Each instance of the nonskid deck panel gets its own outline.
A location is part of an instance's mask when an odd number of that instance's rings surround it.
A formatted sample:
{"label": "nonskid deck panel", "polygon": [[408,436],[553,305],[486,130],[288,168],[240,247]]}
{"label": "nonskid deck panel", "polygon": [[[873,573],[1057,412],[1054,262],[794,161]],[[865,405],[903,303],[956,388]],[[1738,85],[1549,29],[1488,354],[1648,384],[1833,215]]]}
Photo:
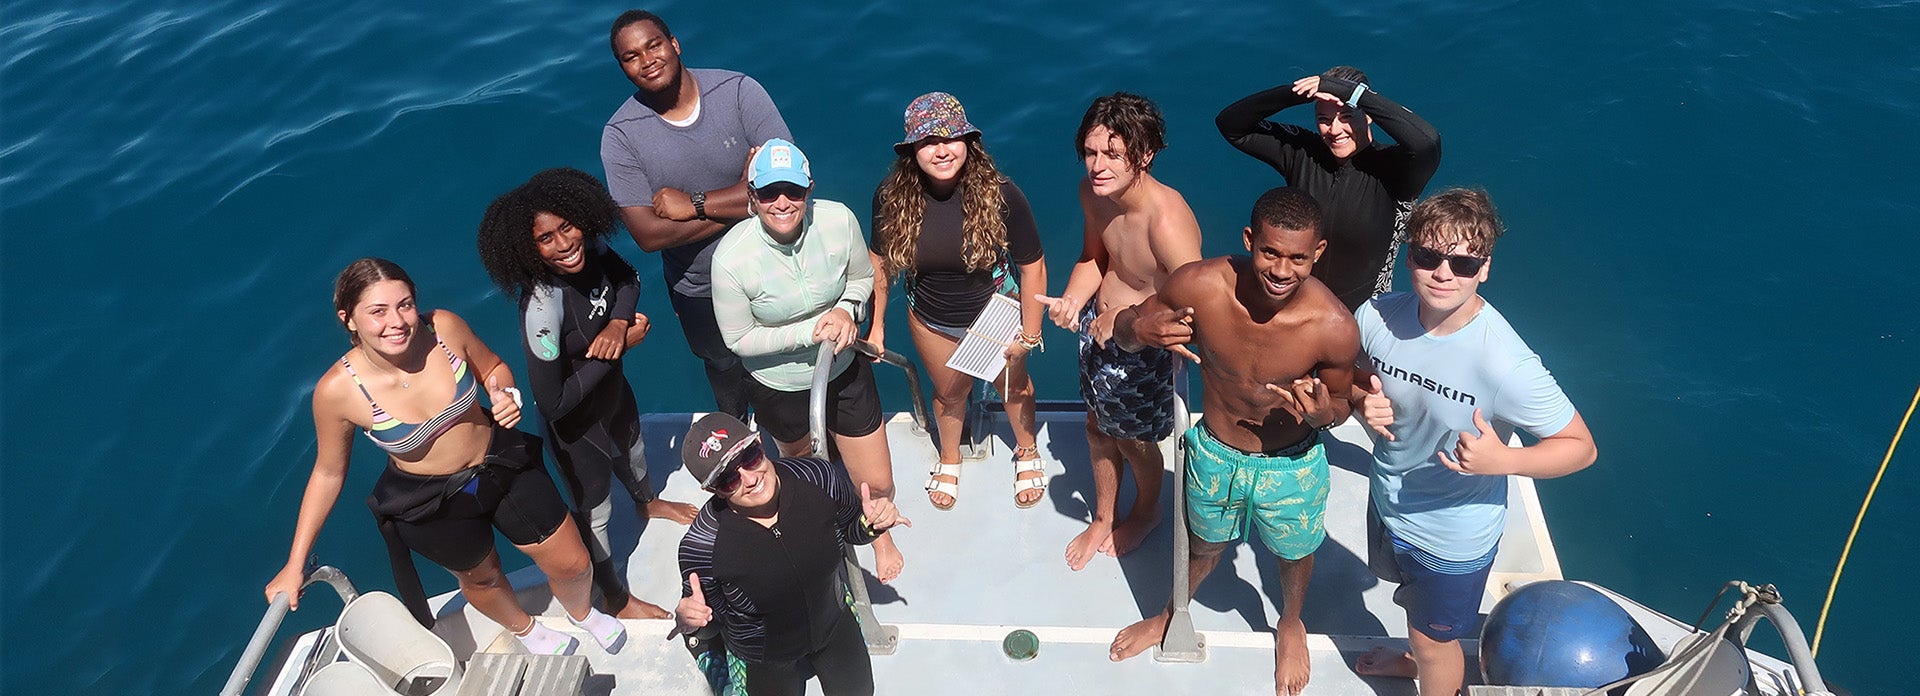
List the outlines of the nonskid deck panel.
{"label": "nonskid deck panel", "polygon": [[[915,526],[895,532],[908,564],[901,577],[888,586],[866,577],[879,621],[902,627],[898,653],[873,658],[881,693],[1031,693],[1035,687],[1064,693],[1272,693],[1272,628],[1280,593],[1276,560],[1258,543],[1238,543],[1194,594],[1193,619],[1209,644],[1208,661],[1197,665],[1159,664],[1149,653],[1117,665],[1106,660],[1107,644],[1118,629],[1160,609],[1170,593],[1173,524],[1163,523],[1136,552],[1118,559],[1099,555],[1080,573],[1066,568],[1063,548],[1085,525],[1091,488],[1082,414],[1042,412],[1039,439],[1051,482],[1044,503],[1026,511],[1013,507],[1010,433],[1000,420],[993,455],[964,465],[958,504],[952,512],[934,510],[921,489],[935,449],[904,414],[888,421],[898,502]],[[1354,656],[1377,644],[1404,646],[1405,616],[1390,600],[1391,588],[1366,570],[1365,512],[1369,455],[1363,430],[1353,421],[1332,430],[1326,443],[1334,486],[1328,502],[1328,539],[1315,555],[1315,571],[1302,614],[1313,640],[1313,694],[1412,694],[1410,681],[1360,678],[1350,669]],[[680,693],[699,689],[687,652],[666,638],[668,621],[632,621],[629,645],[615,657],[584,644],[597,673],[588,693]],[[667,522],[641,523],[629,507],[617,504],[612,533],[636,596],[669,608],[678,599],[677,546],[685,527]],[[1530,480],[1514,477],[1511,512],[1483,613],[1506,581],[1560,576]],[[667,482],[662,497],[696,503],[706,497],[678,466],[679,443],[696,414],[655,414],[644,419],[652,480]],[[436,628],[459,652],[491,639],[498,629],[465,606]],[[512,576],[530,608],[542,608],[555,629],[570,629],[544,591],[537,569],[526,568]],[[1000,638],[1015,628],[1029,628],[1042,637],[1039,658],[1018,664],[1000,652]],[[1162,476],[1162,519],[1170,519],[1175,484],[1170,464]],[[1126,510],[1134,495],[1131,479],[1122,485],[1120,509]],[[863,564],[872,568],[870,551],[861,550]],[[459,605],[456,594],[435,599]]]}

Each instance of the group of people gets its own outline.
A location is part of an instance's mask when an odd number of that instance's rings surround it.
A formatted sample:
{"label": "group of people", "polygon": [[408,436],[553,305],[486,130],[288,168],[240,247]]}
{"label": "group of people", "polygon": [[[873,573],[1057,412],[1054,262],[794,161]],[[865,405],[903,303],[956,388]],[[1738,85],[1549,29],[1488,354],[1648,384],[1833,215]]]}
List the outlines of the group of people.
{"label": "group of people", "polygon": [[[895,159],[871,199],[871,244],[848,205],[814,197],[812,169],[764,87],[740,72],[684,67],[679,42],[657,14],[624,12],[609,32],[613,57],[637,89],[606,123],[600,149],[607,183],[576,169],[543,170],[487,207],[476,242],[486,273],[519,306],[528,378],[544,438],[516,430],[524,403],[506,364],[454,313],[419,309],[412,280],[393,262],[357,260],[335,280],[335,309],[352,346],[317,382],[312,402],[319,449],[286,564],[265,591],[298,598],[306,558],[343,484],[355,427],[390,455],[368,502],[387,541],[401,595],[423,623],[432,623],[410,556],[414,551],[454,573],[468,602],[538,653],[570,653],[575,640],[536,621],[517,602],[493,550],[493,526],[540,567],[570,620],[611,652],[626,639],[619,618],[669,618],[696,640],[719,640],[752,695],[800,693],[812,673],[828,694],[873,693],[871,667],[836,573],[846,544],[873,544],[878,579],[891,582],[906,563],[889,530],[908,523],[896,507],[891,458],[868,353],[884,355],[890,286],[901,281],[910,336],[933,385],[938,457],[924,487],[937,510],[958,504],[961,421],[975,378],[946,364],[995,294],[1019,305],[1019,330],[1007,338],[999,386],[1015,438],[1013,503],[1024,509],[1042,502],[1048,482],[1036,441],[1034,387],[1025,365],[1048,320],[1076,334],[1094,492],[1087,529],[1068,542],[1064,562],[1079,571],[1096,555],[1130,553],[1160,524],[1161,441],[1174,435],[1175,360],[1196,362],[1205,388],[1204,418],[1183,430],[1190,578],[1196,587],[1249,526],[1280,559],[1282,614],[1276,626],[1276,693],[1299,693],[1310,677],[1302,609],[1330,485],[1320,433],[1357,415],[1373,439],[1368,563],[1407,611],[1412,651],[1366,654],[1360,672],[1418,678],[1422,695],[1457,693],[1465,675],[1458,638],[1471,630],[1504,523],[1506,475],[1558,477],[1591,465],[1597,450],[1577,411],[1508,323],[1478,294],[1503,225],[1484,191],[1455,188],[1418,200],[1440,162],[1439,135],[1425,120],[1373,90],[1363,72],[1343,66],[1250,95],[1222,110],[1215,122],[1231,145],[1275,167],[1288,184],[1261,194],[1241,235],[1248,254],[1202,259],[1199,222],[1180,193],[1151,174],[1166,128],[1153,102],[1125,91],[1094,100],[1074,136],[1086,172],[1077,191],[1085,221],[1081,253],[1060,293],[1048,296],[1044,253],[1027,195],[999,169],[955,96],[931,91],[908,104]],[[709,381],[716,407],[682,441],[682,464],[712,497],[699,507],[658,498],[649,482],[635,397],[620,360],[649,333],[636,271],[604,242],[620,226],[647,252],[660,252],[670,304]],[[640,514],[690,525],[678,552],[683,591],[673,613],[633,596],[611,558],[612,477],[620,481]],[[826,419],[834,461],[809,439],[808,402],[821,344],[831,344]],[[1161,641],[1172,608],[1121,630],[1109,656],[1122,661]],[[1314,129],[1270,121],[1277,112],[1312,103]],[[1120,518],[1116,503],[1124,472],[1134,472],[1135,504]],[[1389,292],[1403,242],[1413,291]],[[553,454],[570,506],[543,466],[542,448]],[[1538,442],[1509,448],[1516,427]],[[1373,141],[1376,123],[1394,143]]]}

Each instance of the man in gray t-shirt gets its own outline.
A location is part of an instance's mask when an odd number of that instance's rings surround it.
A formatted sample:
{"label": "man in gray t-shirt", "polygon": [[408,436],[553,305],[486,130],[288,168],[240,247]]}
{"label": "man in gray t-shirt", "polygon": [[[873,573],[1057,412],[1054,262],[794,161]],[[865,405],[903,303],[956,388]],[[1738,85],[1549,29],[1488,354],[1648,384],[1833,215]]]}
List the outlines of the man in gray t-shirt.
{"label": "man in gray t-shirt", "polygon": [[659,16],[633,9],[617,17],[611,31],[611,48],[620,67],[638,89],[607,122],[601,141],[601,156],[609,189],[627,229],[643,251],[660,251],[670,300],[693,352],[703,361],[718,410],[745,419],[749,375],[719,335],[711,303],[711,247],[732,224],[749,217],[747,187],[742,177],[752,146],[772,138],[791,139],[791,134],[765,90],[753,79],[733,71],[685,68],[680,59],[680,45]]}

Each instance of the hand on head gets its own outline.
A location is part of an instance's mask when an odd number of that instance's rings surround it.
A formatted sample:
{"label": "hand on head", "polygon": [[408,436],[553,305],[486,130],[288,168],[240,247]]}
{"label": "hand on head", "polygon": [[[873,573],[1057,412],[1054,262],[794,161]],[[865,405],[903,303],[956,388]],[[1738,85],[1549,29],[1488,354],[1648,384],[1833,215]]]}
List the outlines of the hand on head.
{"label": "hand on head", "polygon": [[1311,75],[1297,79],[1292,84],[1291,89],[1294,93],[1303,97],[1314,97],[1319,91],[1319,86],[1321,78],[1319,75]]}

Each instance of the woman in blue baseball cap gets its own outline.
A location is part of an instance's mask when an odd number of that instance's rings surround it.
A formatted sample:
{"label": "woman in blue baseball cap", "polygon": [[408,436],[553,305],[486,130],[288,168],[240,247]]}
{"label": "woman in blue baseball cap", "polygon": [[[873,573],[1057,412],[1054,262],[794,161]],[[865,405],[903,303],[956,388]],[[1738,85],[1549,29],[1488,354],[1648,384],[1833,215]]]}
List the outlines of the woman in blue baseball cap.
{"label": "woman in blue baseball cap", "polygon": [[1020,306],[1021,331],[1006,351],[1007,365],[999,383],[1015,439],[1015,505],[1027,509],[1043,500],[1047,479],[1035,438],[1035,391],[1026,366],[1026,353],[1040,346],[1045,307],[1035,298],[1046,291],[1046,271],[1036,223],[1023,191],[999,171],[957,98],[942,91],[917,97],[905,111],[905,139],[894,146],[897,158],[873,196],[875,296],[869,342],[884,344],[886,296],[891,277],[903,275],[910,333],[934,387],[939,457],[926,486],[932,504],[941,511],[953,508],[958,490],[961,423],[973,378],[945,366],[962,338],[995,293],[1016,298]]}
{"label": "woman in blue baseball cap", "polygon": [[[875,497],[891,501],[894,494],[891,460],[872,369],[851,350],[872,295],[873,270],[858,221],[844,204],[811,197],[813,181],[807,156],[792,143],[776,138],[763,143],[749,163],[750,205],[754,215],[733,226],[713,249],[713,297],[717,324],[728,347],[739,355],[752,376],[748,397],[759,425],[775,438],[786,456],[808,455],[809,398],[819,343],[826,342],[835,346],[827,397],[826,425],[855,485],[867,484]],[[889,534],[874,540],[875,573],[882,582],[889,582],[900,573],[905,560]]]}

